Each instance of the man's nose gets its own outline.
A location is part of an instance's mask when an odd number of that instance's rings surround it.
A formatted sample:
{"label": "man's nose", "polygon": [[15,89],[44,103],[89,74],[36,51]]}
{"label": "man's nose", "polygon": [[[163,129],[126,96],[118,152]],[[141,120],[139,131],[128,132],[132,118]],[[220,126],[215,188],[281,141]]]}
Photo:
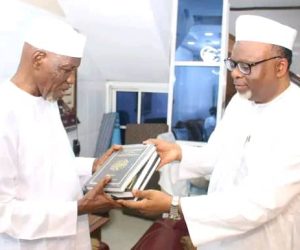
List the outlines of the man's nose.
{"label": "man's nose", "polygon": [[240,78],[244,76],[238,68],[239,67],[235,67],[231,72],[231,75],[233,79],[238,78]]}
{"label": "man's nose", "polygon": [[67,79],[67,83],[71,85],[75,84],[76,80],[76,72],[74,69]]}

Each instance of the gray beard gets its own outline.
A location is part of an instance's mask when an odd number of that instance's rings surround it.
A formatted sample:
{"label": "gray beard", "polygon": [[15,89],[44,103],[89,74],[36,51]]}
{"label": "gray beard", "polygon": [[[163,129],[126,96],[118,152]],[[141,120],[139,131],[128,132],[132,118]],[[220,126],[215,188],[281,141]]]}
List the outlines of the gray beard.
{"label": "gray beard", "polygon": [[52,96],[54,95],[49,94],[51,95],[46,96],[46,98],[45,99],[50,102],[56,102],[57,100]]}
{"label": "gray beard", "polygon": [[243,93],[239,93],[240,96],[244,99],[249,100],[252,96],[252,92],[253,91],[249,90]]}

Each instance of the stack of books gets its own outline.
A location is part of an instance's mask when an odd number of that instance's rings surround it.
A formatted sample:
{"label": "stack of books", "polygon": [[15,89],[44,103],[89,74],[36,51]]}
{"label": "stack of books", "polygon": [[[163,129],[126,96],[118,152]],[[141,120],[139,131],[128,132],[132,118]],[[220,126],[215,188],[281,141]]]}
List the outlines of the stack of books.
{"label": "stack of books", "polygon": [[133,199],[132,190],[136,189],[143,190],[149,181],[160,161],[160,159],[153,144],[134,144],[130,145],[123,145],[121,150],[114,152],[106,161],[101,168],[97,170],[84,186],[87,191],[92,189],[107,175],[111,176],[112,180],[108,183],[104,189],[105,192],[110,194],[114,199]]}

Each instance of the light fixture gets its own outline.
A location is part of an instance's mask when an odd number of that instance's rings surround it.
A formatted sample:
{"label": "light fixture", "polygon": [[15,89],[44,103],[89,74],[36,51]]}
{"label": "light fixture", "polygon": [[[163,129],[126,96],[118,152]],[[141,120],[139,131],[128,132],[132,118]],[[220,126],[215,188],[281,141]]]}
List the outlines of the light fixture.
{"label": "light fixture", "polygon": [[195,41],[187,41],[187,44],[190,45],[195,45]]}
{"label": "light fixture", "polygon": [[213,36],[215,34],[211,32],[205,32],[204,35],[207,36]]}

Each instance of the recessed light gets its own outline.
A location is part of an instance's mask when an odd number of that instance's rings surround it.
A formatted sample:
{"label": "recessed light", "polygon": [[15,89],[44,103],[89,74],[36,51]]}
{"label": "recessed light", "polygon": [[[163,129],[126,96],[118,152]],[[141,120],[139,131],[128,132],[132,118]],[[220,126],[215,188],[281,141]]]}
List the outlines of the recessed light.
{"label": "recessed light", "polygon": [[187,44],[190,45],[195,45],[195,42],[193,41],[188,41]]}
{"label": "recessed light", "polygon": [[215,34],[211,32],[205,32],[204,35],[207,36],[213,36]]}

